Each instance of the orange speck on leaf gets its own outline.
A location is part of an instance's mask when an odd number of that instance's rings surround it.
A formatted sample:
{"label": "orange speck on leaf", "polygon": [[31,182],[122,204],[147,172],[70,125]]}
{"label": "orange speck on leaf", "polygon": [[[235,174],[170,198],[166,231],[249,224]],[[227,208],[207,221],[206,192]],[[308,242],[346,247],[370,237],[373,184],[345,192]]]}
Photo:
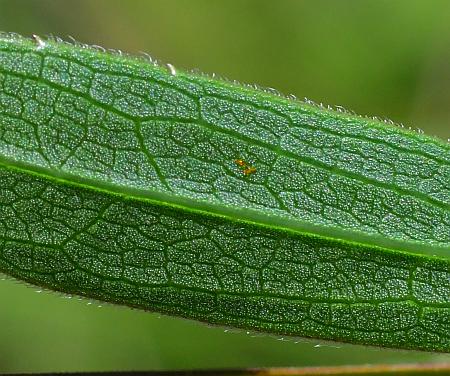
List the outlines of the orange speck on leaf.
{"label": "orange speck on leaf", "polygon": [[241,167],[243,174],[247,176],[256,172],[256,168],[250,165],[242,159],[237,159],[233,161],[240,167]]}
{"label": "orange speck on leaf", "polygon": [[239,166],[243,167],[247,167],[247,163],[244,160],[240,159],[236,159],[234,162]]}
{"label": "orange speck on leaf", "polygon": [[246,167],[243,172],[245,174],[243,175],[248,175],[252,174],[256,172],[256,168],[254,167]]}

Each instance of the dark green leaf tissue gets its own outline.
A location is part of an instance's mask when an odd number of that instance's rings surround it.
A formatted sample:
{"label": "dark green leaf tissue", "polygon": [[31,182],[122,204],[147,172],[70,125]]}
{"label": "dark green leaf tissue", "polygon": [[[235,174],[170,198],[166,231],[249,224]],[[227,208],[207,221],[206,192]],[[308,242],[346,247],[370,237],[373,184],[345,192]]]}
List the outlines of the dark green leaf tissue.
{"label": "dark green leaf tissue", "polygon": [[138,58],[109,54],[85,46],[3,35],[0,39],[0,272],[48,289],[228,327],[291,336],[398,348],[450,352],[450,145],[444,141],[348,113],[324,109],[248,87],[153,64]]}

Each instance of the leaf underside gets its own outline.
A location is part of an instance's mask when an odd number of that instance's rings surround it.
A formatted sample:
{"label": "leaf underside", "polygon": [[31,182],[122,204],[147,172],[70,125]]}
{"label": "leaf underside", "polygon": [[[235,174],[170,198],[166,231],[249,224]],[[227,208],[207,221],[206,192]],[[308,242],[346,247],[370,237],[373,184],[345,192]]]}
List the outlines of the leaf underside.
{"label": "leaf underside", "polygon": [[0,40],[0,271],[17,278],[50,289],[211,323],[272,333],[389,347],[450,352],[450,146],[439,140],[352,115],[325,110],[241,86],[160,67],[135,58],[106,54],[87,47],[4,35]]}

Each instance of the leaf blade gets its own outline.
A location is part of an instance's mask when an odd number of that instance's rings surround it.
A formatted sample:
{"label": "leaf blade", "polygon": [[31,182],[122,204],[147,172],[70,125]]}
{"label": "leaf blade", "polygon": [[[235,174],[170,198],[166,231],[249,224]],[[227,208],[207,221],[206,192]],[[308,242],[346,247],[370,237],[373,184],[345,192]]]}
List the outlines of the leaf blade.
{"label": "leaf blade", "polygon": [[[439,141],[350,116],[319,110],[247,89],[191,75],[170,72],[133,60],[48,42],[45,47],[21,40],[0,40],[1,166],[4,220],[0,237],[0,269],[11,275],[53,289],[208,322],[276,333],[395,347],[450,351],[449,201],[450,147]],[[246,176],[235,161],[241,158],[257,171]],[[396,174],[385,174],[387,168],[395,169]],[[70,211],[78,213],[72,220]]]}

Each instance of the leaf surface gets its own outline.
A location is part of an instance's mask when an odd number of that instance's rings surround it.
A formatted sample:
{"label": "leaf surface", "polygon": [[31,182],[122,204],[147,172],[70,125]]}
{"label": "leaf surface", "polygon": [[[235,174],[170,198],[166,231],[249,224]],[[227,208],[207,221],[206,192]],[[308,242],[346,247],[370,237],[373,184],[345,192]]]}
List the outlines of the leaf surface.
{"label": "leaf surface", "polygon": [[450,352],[450,146],[442,141],[356,116],[326,110],[226,82],[164,68],[134,58],[107,54],[82,46],[4,36],[0,40],[0,270],[15,277],[51,289],[211,323],[273,333],[382,346]]}

